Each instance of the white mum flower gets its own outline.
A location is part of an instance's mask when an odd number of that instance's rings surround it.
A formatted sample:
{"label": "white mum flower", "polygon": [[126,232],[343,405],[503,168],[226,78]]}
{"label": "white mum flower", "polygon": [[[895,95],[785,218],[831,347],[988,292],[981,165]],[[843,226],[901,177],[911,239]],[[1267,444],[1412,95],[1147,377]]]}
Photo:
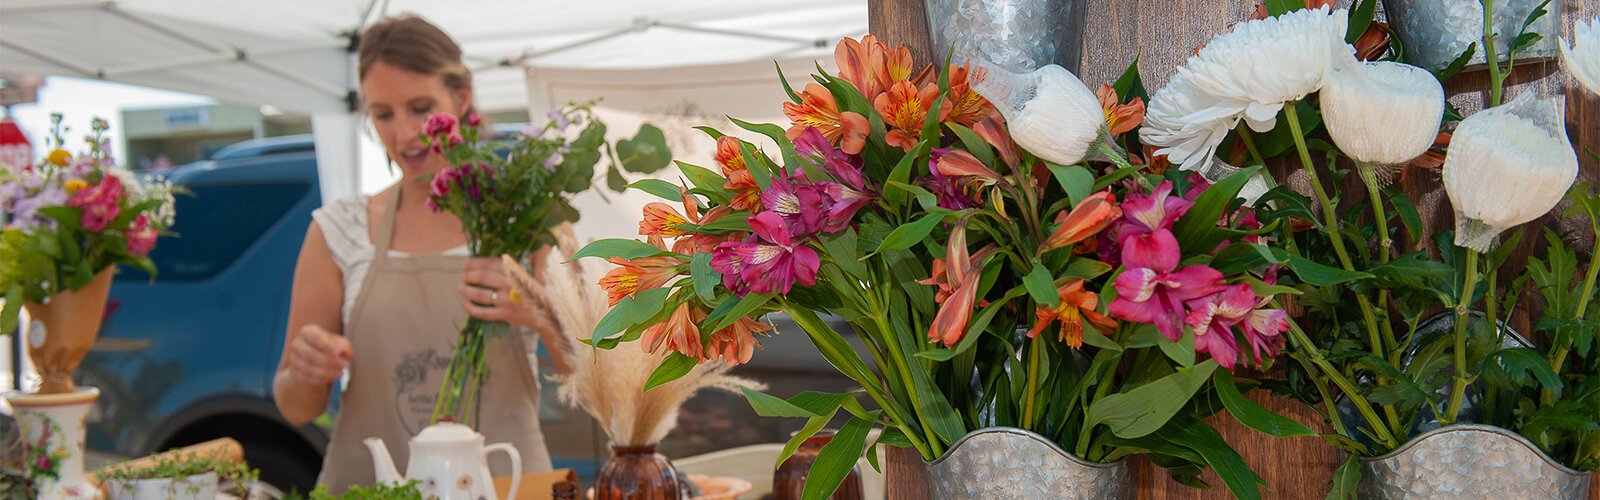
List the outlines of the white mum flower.
{"label": "white mum flower", "polygon": [[1153,96],[1140,134],[1143,143],[1159,147],[1156,153],[1167,155],[1170,161],[1187,171],[1205,167],[1229,130],[1243,120],[1256,132],[1270,131],[1276,124],[1275,117],[1285,104],[1320,90],[1333,64],[1353,61],[1353,48],[1344,41],[1348,18],[1347,11],[1326,8],[1300,10],[1277,17],[1241,23],[1228,33],[1217,36],[1179,68],[1169,84]]}
{"label": "white mum flower", "polygon": [[1578,174],[1578,160],[1565,134],[1564,97],[1534,98],[1531,93],[1524,93],[1511,103],[1479,112],[1463,120],[1455,131],[1443,166],[1442,180],[1456,215],[1455,244],[1482,252],[1488,251],[1497,235],[1510,228],[1533,220],[1550,211],[1567,192]]}
{"label": "white mum flower", "polygon": [[1441,84],[1432,73],[1417,67],[1395,62],[1379,61],[1336,66],[1330,73],[1326,85],[1320,93],[1320,103],[1324,122],[1333,140],[1343,152],[1356,160],[1370,164],[1391,165],[1404,163],[1426,152],[1436,139],[1444,110],[1445,95]]}
{"label": "white mum flower", "polygon": [[1562,56],[1567,68],[1580,82],[1592,92],[1600,93],[1600,18],[1587,21],[1574,22],[1572,40],[1563,39],[1560,44]]}

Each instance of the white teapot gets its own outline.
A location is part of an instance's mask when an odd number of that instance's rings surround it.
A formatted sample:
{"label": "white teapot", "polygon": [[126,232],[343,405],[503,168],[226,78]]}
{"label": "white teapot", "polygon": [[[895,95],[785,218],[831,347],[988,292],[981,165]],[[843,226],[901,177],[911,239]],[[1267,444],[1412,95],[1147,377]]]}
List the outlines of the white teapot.
{"label": "white teapot", "polygon": [[401,477],[383,441],[376,438],[368,438],[363,441],[371,450],[377,481],[381,483],[399,483],[415,479],[421,483],[423,496],[427,498],[476,500],[497,498],[491,475],[487,465],[487,454],[500,450],[511,458],[513,474],[506,500],[513,500],[520,485],[521,460],[519,452],[510,444],[498,443],[485,446],[483,435],[464,425],[445,422],[428,426],[410,440],[410,455],[405,477]]}

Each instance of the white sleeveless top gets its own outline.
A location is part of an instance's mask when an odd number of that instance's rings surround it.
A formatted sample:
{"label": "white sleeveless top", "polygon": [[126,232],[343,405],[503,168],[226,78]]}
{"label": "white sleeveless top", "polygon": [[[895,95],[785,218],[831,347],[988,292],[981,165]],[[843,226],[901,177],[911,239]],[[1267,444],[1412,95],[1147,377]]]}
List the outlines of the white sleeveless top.
{"label": "white sleeveless top", "polygon": [[[332,257],[342,274],[343,296],[341,314],[343,323],[348,324],[352,308],[373,256],[374,248],[369,231],[367,206],[370,196],[359,193],[338,199],[313,211],[312,217],[319,224]],[[468,248],[464,245],[442,252],[448,256],[469,256]],[[406,257],[407,253],[391,250],[387,254],[392,257]]]}

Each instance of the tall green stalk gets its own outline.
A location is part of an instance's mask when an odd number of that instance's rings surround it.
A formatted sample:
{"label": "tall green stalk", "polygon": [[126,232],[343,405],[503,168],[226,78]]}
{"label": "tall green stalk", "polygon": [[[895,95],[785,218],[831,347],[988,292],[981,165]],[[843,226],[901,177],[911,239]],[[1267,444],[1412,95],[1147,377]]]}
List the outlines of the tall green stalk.
{"label": "tall green stalk", "polygon": [[1470,382],[1466,358],[1467,344],[1466,328],[1473,295],[1479,279],[1479,252],[1467,247],[1466,268],[1466,278],[1455,311],[1454,352],[1455,376],[1451,397],[1445,413],[1445,424],[1454,424],[1458,419],[1466,388]]}

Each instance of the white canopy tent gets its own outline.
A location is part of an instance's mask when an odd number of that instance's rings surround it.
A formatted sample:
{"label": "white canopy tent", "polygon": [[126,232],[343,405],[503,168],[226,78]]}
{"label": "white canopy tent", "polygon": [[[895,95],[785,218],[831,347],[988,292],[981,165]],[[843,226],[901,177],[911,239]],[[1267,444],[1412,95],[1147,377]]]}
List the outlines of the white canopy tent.
{"label": "white canopy tent", "polygon": [[[0,71],[88,77],[206,95],[228,102],[269,105],[313,114],[325,198],[370,189],[386,181],[381,150],[360,132],[364,125],[354,110],[356,82],[353,64],[354,33],[383,16],[412,12],[431,20],[458,40],[475,72],[476,100],[481,110],[529,109],[535,118],[551,105],[614,92],[637,96],[606,101],[607,113],[629,113],[654,121],[675,103],[714,117],[725,114],[769,120],[779,117],[777,105],[783,97],[770,61],[781,59],[793,83],[802,84],[814,58],[827,63],[835,39],[866,33],[866,3],[861,0],[747,0],[736,2],[701,0],[616,0],[569,2],[522,0],[423,1],[411,0],[0,0]],[[612,130],[629,134],[635,128],[618,123]],[[607,82],[632,85],[629,90],[598,85]]]}

